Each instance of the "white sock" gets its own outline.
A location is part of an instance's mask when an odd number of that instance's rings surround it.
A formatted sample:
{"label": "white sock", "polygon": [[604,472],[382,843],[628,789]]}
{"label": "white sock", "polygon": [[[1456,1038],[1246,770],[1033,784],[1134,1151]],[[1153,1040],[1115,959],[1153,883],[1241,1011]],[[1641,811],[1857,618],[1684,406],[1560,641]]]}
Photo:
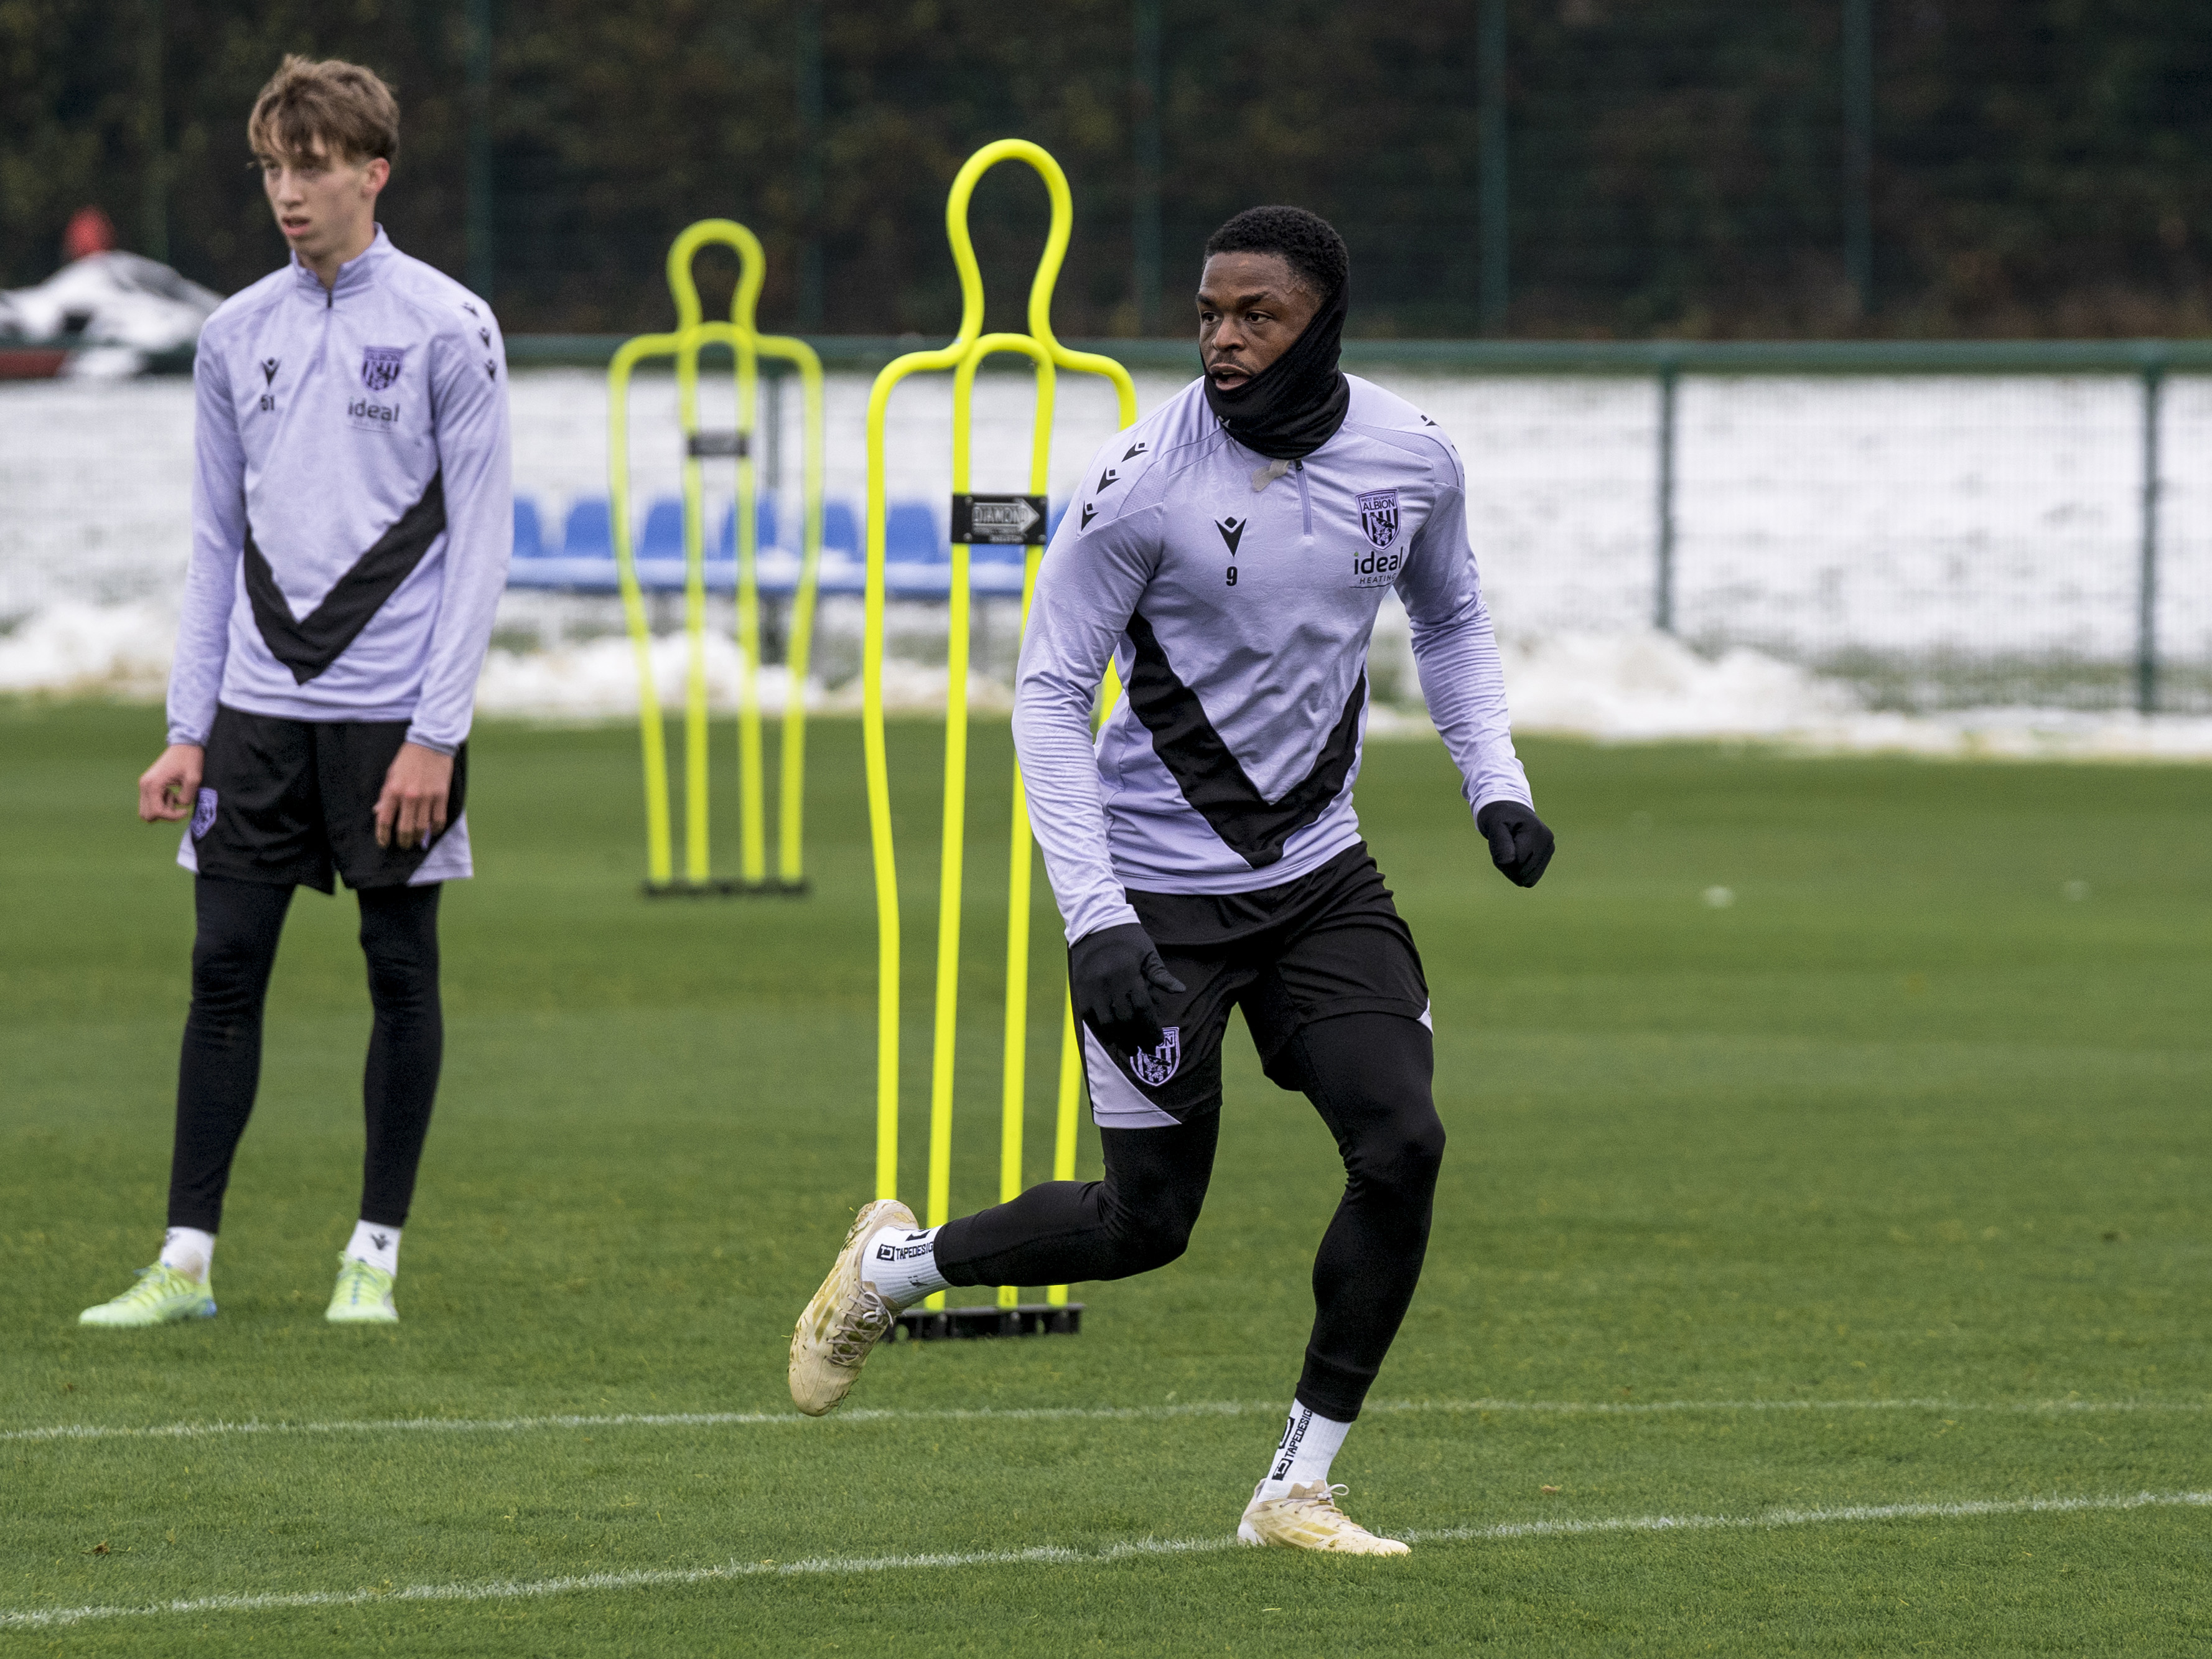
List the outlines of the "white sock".
{"label": "white sock", "polygon": [[863,1252],[861,1274],[884,1298],[901,1310],[915,1304],[933,1292],[948,1288],[951,1282],[938,1270],[933,1247],[939,1228],[915,1231],[888,1225],[872,1235]]}
{"label": "white sock", "polygon": [[396,1273],[401,1233],[400,1228],[359,1221],[344,1250],[345,1256],[373,1265],[386,1273]]}
{"label": "white sock", "polygon": [[1322,1417],[1302,1403],[1294,1401],[1283,1436],[1258,1495],[1263,1498],[1285,1497],[1292,1486],[1328,1482],[1331,1465],[1352,1425]]}
{"label": "white sock", "polygon": [[159,1259],[160,1264],[189,1274],[204,1285],[208,1282],[216,1235],[196,1228],[173,1227],[167,1229]]}

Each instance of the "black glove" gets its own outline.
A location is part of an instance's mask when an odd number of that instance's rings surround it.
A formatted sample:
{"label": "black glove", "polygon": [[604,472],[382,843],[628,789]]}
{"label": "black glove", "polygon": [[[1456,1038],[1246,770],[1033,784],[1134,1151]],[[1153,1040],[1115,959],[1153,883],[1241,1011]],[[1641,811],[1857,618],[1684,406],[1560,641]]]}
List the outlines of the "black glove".
{"label": "black glove", "polygon": [[1555,849],[1555,837],[1528,805],[1510,799],[1492,801],[1476,813],[1477,828],[1488,842],[1494,864],[1510,880],[1524,888],[1534,886],[1546,870]]}
{"label": "black glove", "polygon": [[1132,1054],[1150,1050],[1164,1039],[1152,994],[1154,989],[1180,994],[1187,988],[1167,969],[1142,926],[1134,923],[1104,928],[1082,937],[1070,947],[1070,971],[1075,1015],[1109,1045]]}

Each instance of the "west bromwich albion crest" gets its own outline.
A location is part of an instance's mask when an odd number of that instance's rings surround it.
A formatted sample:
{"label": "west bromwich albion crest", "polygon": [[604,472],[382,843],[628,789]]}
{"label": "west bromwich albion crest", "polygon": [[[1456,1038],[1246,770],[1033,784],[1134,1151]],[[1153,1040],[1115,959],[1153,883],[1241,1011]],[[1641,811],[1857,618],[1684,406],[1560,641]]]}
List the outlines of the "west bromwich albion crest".
{"label": "west bromwich albion crest", "polygon": [[1163,1041],[1152,1048],[1133,1054],[1129,1061],[1131,1071],[1137,1079],[1150,1087],[1158,1088],[1169,1081],[1178,1069],[1180,1056],[1180,1026],[1163,1027]]}
{"label": "west bromwich albion crest", "polygon": [[1358,500],[1362,527],[1370,543],[1378,550],[1387,549],[1395,542],[1400,532],[1401,517],[1399,491],[1395,489],[1358,495]]}
{"label": "west bromwich albion crest", "polygon": [[404,353],[404,348],[369,346],[364,349],[361,377],[365,389],[372,392],[380,392],[390,386],[399,376]]}

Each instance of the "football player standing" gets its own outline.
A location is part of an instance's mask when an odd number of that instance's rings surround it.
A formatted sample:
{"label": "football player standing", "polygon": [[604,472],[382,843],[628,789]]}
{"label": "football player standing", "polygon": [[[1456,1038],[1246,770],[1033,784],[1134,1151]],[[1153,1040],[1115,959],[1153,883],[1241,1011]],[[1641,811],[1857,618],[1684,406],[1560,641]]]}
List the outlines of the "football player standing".
{"label": "football player standing", "polygon": [[374,214],[398,150],[399,110],[385,82],[356,64],[288,57],[257,99],[246,129],[272,212],[293,252],[288,264],[229,300],[205,324],[196,357],[194,532],[167,707],[168,746],[138,781],[140,817],[187,823],[178,861],[196,872],[191,1006],[182,1043],[165,1243],[131,1289],[80,1316],[85,1325],[136,1328],[216,1314],[210,1273],[232,1161],[258,1088],[264,995],[287,908],[300,884],[331,893],[337,876],[356,891],[374,1018],[365,1075],[366,1155],[359,1222],[343,1249],[328,1318],[341,1322],[396,1321],[393,1278],[443,1058],[437,920],[442,883],[472,874],[465,815],[466,744],[476,688],[512,549],[513,516],[504,345],[485,301],[391,245]]}

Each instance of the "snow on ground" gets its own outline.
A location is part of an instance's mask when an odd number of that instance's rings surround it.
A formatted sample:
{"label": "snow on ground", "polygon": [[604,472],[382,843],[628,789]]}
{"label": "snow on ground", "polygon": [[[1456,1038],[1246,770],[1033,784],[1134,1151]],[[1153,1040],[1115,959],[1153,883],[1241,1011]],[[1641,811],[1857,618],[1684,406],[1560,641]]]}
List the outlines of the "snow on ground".
{"label": "snow on ground", "polygon": [[[477,708],[483,714],[550,720],[592,720],[636,715],[640,701],[640,677],[635,649],[627,638],[602,637],[536,651],[493,650],[478,687]],[[945,667],[890,659],[884,665],[885,707],[899,714],[942,711],[950,679]],[[702,656],[710,711],[733,714],[738,705],[744,659],[732,639],[714,633],[704,637]],[[649,652],[655,695],[664,713],[672,714],[684,708],[690,658],[687,639],[678,634],[655,637]],[[808,711],[837,714],[859,713],[863,687],[855,677],[831,690],[811,678],[804,688]],[[755,692],[762,713],[775,717],[785,713],[790,691],[790,677],[781,665],[767,664],[761,670]],[[969,706],[977,713],[1010,713],[1012,690],[1005,682],[971,673]]]}
{"label": "snow on ground", "polygon": [[[1615,742],[1721,738],[1762,742],[1812,752],[1893,751],[1983,758],[2212,759],[2212,718],[2084,714],[2077,711],[1998,708],[1917,716],[1866,710],[1850,689],[1772,657],[1741,647],[1708,659],[1662,633],[1565,633],[1505,641],[1504,658],[1516,732],[1573,734]],[[62,601],[0,641],[0,692],[159,698],[167,680],[174,617],[158,602],[99,606]],[[493,649],[479,685],[477,708],[486,714],[562,722],[635,719],[641,690],[635,651],[626,637],[605,635],[532,650]],[[944,708],[947,674],[940,665],[894,659],[886,663],[885,705],[895,713],[933,714]],[[703,655],[710,709],[724,716],[737,709],[743,658],[725,631],[706,635]],[[656,636],[648,653],[658,701],[671,718],[684,708],[690,650],[680,634]],[[1369,735],[1376,741],[1430,735],[1422,709],[1377,703]],[[852,676],[832,688],[810,678],[805,691],[809,711],[835,716],[859,712],[861,684]],[[1012,704],[1006,679],[980,673],[970,676],[969,701],[976,713],[1004,714]],[[783,668],[771,663],[762,669],[757,690],[763,715],[781,715],[791,688]],[[1401,639],[1386,632],[1377,651],[1400,650]]]}
{"label": "snow on ground", "polygon": [[[1970,754],[2212,755],[2212,720],[2016,707],[1917,716],[1869,712],[1863,689],[1806,667],[1854,653],[1913,666],[1951,655],[2104,665],[2109,686],[2125,683],[2140,593],[2139,388],[2124,378],[1694,379],[1683,382],[1678,416],[1674,617],[1682,640],[1653,631],[1656,398],[1649,382],[1599,378],[1485,379],[1407,374],[1378,377],[1428,411],[1457,443],[1467,464],[1470,527],[1503,634],[1516,727],[1622,740],[1732,737],[1825,749],[1885,748]],[[189,533],[191,386],[179,380],[49,383],[0,388],[0,690],[155,696],[163,678]],[[635,712],[636,668],[612,600],[510,592],[479,699],[486,712],[554,719],[618,718]],[[2186,707],[2212,679],[2212,380],[2176,378],[2166,391],[2157,622],[2169,685]],[[592,371],[543,371],[514,379],[515,483],[555,528],[571,502],[606,491],[605,380]],[[890,494],[942,501],[951,442],[946,387],[926,382],[902,388],[892,406]],[[977,387],[977,487],[1018,487],[1030,417],[1025,381],[988,375]],[[1055,498],[1071,495],[1114,419],[1104,383],[1065,376],[1051,468]],[[635,500],[672,493],[678,478],[672,380],[647,376],[633,394]],[[858,499],[866,379],[837,374],[828,385],[829,495]],[[895,707],[942,706],[942,612],[908,628],[893,668]],[[851,609],[826,605],[815,659],[834,686],[809,688],[809,704],[830,712],[858,703]],[[762,458],[764,482],[798,476],[797,398],[788,398]],[[1378,641],[1378,685],[1412,699],[1401,617],[1389,615]],[[713,702],[735,706],[738,655],[718,625],[707,661]],[[978,702],[1003,708],[1007,640],[979,650]],[[664,638],[653,653],[664,707],[681,706],[684,646]],[[1427,729],[1417,709],[1376,714],[1376,734]],[[727,421],[726,385],[702,380],[706,422]],[[1180,381],[1155,375],[1139,380],[1140,407],[1154,407]],[[781,674],[763,674],[763,706],[781,706]]]}
{"label": "snow on ground", "polygon": [[2212,758],[2212,719],[2003,707],[1917,715],[1868,710],[1851,688],[1756,651],[1739,647],[1707,659],[1668,635],[1644,629],[1629,634],[1567,633],[1504,641],[1505,675],[1515,731],[1576,734],[1615,742],[1724,738],[1767,742],[1811,751],[1904,751],[1934,756],[2000,758]]}
{"label": "snow on ground", "polygon": [[175,632],[174,611],[159,602],[144,601],[104,606],[77,600],[59,600],[0,638],[0,693],[43,693],[160,699],[165,693]]}

